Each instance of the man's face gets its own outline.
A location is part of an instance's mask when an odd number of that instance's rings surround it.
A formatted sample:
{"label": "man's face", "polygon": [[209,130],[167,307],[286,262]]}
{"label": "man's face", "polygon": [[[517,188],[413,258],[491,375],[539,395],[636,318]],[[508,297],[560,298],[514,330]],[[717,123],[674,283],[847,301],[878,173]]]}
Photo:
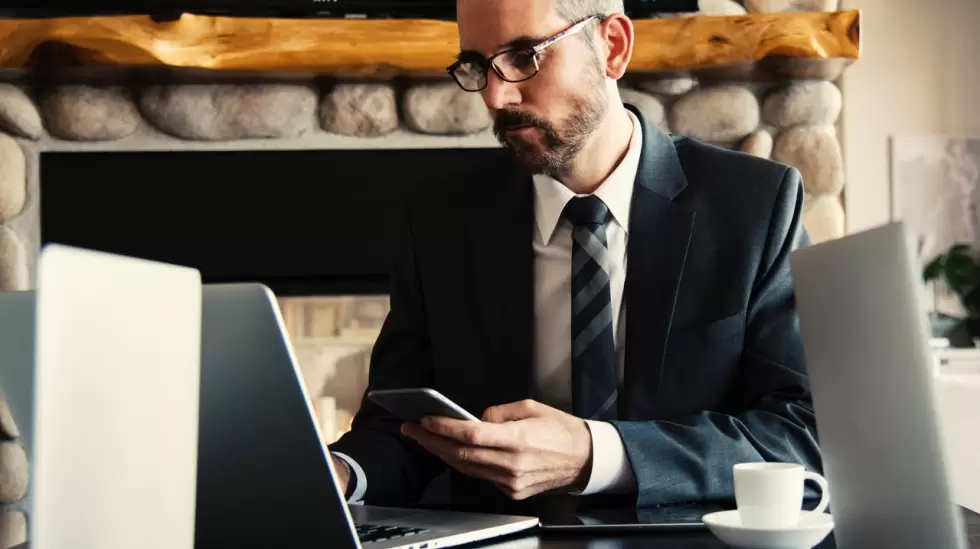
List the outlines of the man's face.
{"label": "man's face", "polygon": [[[513,153],[519,164],[530,173],[545,173],[556,175],[563,171],[582,148],[604,115],[606,105],[605,70],[597,55],[587,44],[589,34],[582,32],[561,40],[544,50],[538,57],[540,70],[532,79],[517,83],[506,82],[490,69],[482,95],[494,119],[494,132],[498,140]],[[573,24],[558,16],[554,9],[554,0],[457,0],[457,13],[462,55],[478,54],[487,58],[501,51],[513,48],[529,48],[566,29]],[[588,23],[593,31],[598,30],[599,21]]]}

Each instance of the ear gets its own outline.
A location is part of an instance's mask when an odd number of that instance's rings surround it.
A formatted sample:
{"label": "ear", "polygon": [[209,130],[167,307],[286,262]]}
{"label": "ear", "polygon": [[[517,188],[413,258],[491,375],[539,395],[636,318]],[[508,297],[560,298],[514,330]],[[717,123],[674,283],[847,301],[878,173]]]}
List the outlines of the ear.
{"label": "ear", "polygon": [[601,24],[601,30],[598,34],[600,39],[603,43],[606,55],[605,64],[607,77],[618,80],[623,77],[631,60],[634,42],[634,27],[631,20],[622,13],[616,13],[607,17]]}

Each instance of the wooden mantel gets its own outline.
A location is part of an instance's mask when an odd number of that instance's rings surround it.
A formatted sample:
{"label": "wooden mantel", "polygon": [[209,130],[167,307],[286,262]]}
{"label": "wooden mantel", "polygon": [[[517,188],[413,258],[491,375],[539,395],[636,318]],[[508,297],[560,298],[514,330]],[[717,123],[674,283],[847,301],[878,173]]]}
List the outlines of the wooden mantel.
{"label": "wooden mantel", "polygon": [[[167,67],[226,72],[245,71],[330,74],[349,76],[442,75],[459,50],[455,22],[418,20],[265,19],[184,15],[173,22],[156,22],[145,16],[127,16],[39,19],[0,19],[0,69],[79,66],[140,67]],[[836,12],[791,12],[737,16],[701,16],[636,20],[636,42],[630,73],[689,73],[738,77],[771,76],[834,78],[848,65],[860,57],[860,11],[852,10]]]}

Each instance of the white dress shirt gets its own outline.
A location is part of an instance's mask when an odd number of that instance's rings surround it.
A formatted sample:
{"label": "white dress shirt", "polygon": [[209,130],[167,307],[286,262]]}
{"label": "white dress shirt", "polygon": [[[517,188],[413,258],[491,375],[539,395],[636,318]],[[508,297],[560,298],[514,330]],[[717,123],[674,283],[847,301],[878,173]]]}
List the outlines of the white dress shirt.
{"label": "white dress shirt", "polygon": [[[572,252],[572,224],[561,217],[565,205],[576,195],[565,185],[547,175],[535,175],[534,186],[536,230],[533,243],[535,262],[535,284],[534,301],[536,334],[535,347],[535,373],[536,387],[543,403],[570,413],[572,409],[571,274]],[[607,206],[611,214],[605,228],[609,253],[612,324],[620,391],[622,387],[625,350],[625,309],[622,305],[626,272],[630,206],[642,145],[642,131],[635,116],[627,111],[633,123],[633,133],[629,147],[621,162],[593,194]],[[582,495],[604,492],[622,492],[633,486],[634,476],[628,461],[623,443],[617,431],[609,422],[586,421],[592,433],[593,466],[589,481]]]}
{"label": "white dress shirt", "polygon": [[[536,230],[533,237],[535,284],[534,288],[535,342],[534,361],[535,385],[542,403],[570,413],[572,409],[571,298],[572,225],[561,217],[564,207],[575,195],[568,187],[547,175],[535,175],[533,179]],[[633,124],[633,132],[628,150],[619,164],[593,194],[603,201],[611,213],[606,229],[610,263],[610,285],[613,316],[613,328],[619,385],[622,392],[625,349],[625,309],[622,305],[626,272],[629,217],[633,187],[638,168],[643,136],[639,122],[632,113],[628,112]],[[588,483],[580,495],[628,491],[634,487],[634,474],[618,431],[608,422],[586,421],[592,436],[593,465]],[[355,483],[350,502],[360,502],[368,486],[364,472],[351,457],[334,452],[352,468],[351,480]]]}

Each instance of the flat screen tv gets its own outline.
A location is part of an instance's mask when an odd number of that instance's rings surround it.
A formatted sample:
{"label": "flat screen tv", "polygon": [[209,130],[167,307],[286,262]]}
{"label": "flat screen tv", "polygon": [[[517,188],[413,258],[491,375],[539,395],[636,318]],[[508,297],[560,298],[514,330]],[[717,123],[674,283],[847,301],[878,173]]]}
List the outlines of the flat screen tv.
{"label": "flat screen tv", "polygon": [[[36,18],[78,16],[140,14],[149,14],[155,17],[170,18],[183,13],[190,13],[234,16],[336,18],[358,17],[379,18],[433,18],[451,20],[455,18],[455,0],[38,0],[16,7],[6,7],[0,2],[0,18]],[[633,17],[655,17],[666,13],[698,12],[698,0],[625,0],[626,12]]]}

